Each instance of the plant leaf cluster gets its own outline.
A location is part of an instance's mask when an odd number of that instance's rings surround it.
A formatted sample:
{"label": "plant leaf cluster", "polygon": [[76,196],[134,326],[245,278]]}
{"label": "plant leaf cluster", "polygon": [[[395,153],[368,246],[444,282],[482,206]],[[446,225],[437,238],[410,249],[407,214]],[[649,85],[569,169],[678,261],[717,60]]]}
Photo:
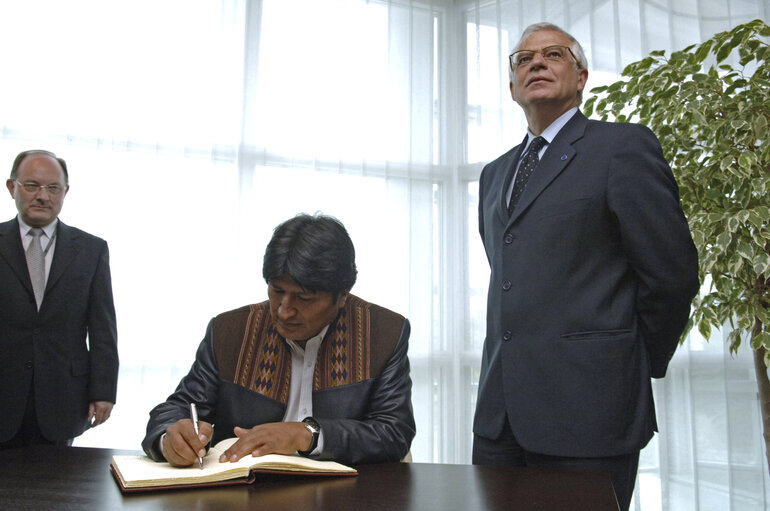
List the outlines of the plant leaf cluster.
{"label": "plant leaf cluster", "polygon": [[650,127],[659,139],[679,185],[682,204],[698,251],[701,283],[707,283],[704,292],[693,301],[693,311],[682,340],[694,325],[706,339],[716,329],[729,324],[729,341],[732,352],[738,349],[742,339],[749,339],[754,350],[762,346],[767,349],[765,363],[770,366],[770,195],[770,66],[769,27],[759,19],[715,35],[705,42],[668,54],[659,50],[625,68],[619,82],[591,89],[594,95],[585,102],[585,115],[622,122],[640,122]]}

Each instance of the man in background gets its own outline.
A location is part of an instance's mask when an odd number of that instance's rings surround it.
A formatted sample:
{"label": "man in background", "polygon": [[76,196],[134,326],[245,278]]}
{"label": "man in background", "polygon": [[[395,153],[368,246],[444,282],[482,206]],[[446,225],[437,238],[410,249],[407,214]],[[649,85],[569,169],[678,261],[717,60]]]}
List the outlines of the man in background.
{"label": "man in background", "polygon": [[17,207],[18,217],[0,224],[0,350],[3,368],[0,372],[0,449],[41,444],[68,445],[87,428],[101,424],[109,418],[116,396],[118,369],[117,334],[107,244],[104,240],[64,224],[58,218],[69,188],[67,167],[64,160],[47,151],[33,150],[20,153],[15,160],[6,186]]}
{"label": "man in background", "polygon": [[589,121],[578,109],[588,75],[586,58],[578,41],[558,27],[544,23],[527,27],[510,57],[510,91],[527,117],[528,133],[523,142],[485,167],[480,178],[479,228],[491,269],[488,297],[487,327],[474,423],[473,463],[497,465],[585,467],[609,471],[621,509],[628,509],[638,467],[639,453],[657,429],[650,378],[663,378],[687,320],[691,301],[699,288],[697,256],[679,201],[677,185],[656,138],[645,126]]}
{"label": "man in background", "polygon": [[[344,226],[333,217],[300,215],[277,226],[264,254],[262,273],[267,285],[267,301],[222,313],[211,320],[190,371],[181,381],[175,392],[151,411],[143,448],[151,458],[178,466],[189,466],[206,453],[206,444],[237,436],[238,440],[223,453],[220,462],[236,461],[247,455],[296,454],[352,464],[397,461],[407,454],[416,431],[411,403],[411,382],[407,354],[410,329],[407,318],[350,294],[357,277],[354,247]],[[196,403],[200,421],[199,434],[194,430],[190,407]]]}

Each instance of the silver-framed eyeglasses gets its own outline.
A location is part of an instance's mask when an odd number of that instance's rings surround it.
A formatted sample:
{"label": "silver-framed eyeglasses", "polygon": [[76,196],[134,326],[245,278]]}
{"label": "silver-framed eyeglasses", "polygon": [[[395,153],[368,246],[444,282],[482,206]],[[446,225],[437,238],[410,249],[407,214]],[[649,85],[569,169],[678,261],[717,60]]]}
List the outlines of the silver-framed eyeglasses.
{"label": "silver-framed eyeglasses", "polygon": [[21,182],[17,180],[15,182],[20,186],[27,192],[32,194],[36,194],[40,189],[45,189],[49,195],[56,196],[62,193],[64,189],[61,185],[57,184],[53,184],[43,185],[33,182]]}
{"label": "silver-framed eyeglasses", "polygon": [[535,54],[540,53],[544,59],[553,62],[565,62],[570,55],[577,63],[578,61],[571,49],[568,47],[560,45],[552,45],[539,50],[519,50],[513,53],[509,57],[509,61],[511,69],[515,69],[519,66],[527,64],[533,60]]}

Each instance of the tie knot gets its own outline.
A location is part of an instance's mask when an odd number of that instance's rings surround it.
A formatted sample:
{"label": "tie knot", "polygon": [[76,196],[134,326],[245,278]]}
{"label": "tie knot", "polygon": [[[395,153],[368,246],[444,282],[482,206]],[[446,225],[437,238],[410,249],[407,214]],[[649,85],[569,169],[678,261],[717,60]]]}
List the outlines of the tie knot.
{"label": "tie knot", "polygon": [[36,239],[40,238],[43,233],[42,229],[34,227],[29,230],[28,234],[32,236],[35,240]]}
{"label": "tie knot", "polygon": [[547,143],[546,139],[545,139],[541,136],[537,136],[539,137],[534,138],[530,144],[530,150],[532,151],[539,152]]}

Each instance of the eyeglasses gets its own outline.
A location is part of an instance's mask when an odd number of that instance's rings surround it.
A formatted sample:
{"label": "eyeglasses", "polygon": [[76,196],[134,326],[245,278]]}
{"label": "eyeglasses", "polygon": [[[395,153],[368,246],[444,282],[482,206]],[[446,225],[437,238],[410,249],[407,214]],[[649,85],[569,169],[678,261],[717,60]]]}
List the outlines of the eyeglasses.
{"label": "eyeglasses", "polygon": [[31,182],[22,182],[18,181],[14,181],[23,188],[26,192],[30,193],[35,194],[41,189],[46,189],[49,195],[56,196],[62,193],[64,189],[61,185],[57,184],[41,185],[37,183]]}
{"label": "eyeglasses", "polygon": [[535,54],[540,53],[545,60],[556,62],[565,62],[570,54],[577,64],[578,60],[570,48],[559,45],[554,45],[538,50],[519,50],[511,54],[509,58],[511,69],[515,69],[519,66],[528,64],[534,58]]}

